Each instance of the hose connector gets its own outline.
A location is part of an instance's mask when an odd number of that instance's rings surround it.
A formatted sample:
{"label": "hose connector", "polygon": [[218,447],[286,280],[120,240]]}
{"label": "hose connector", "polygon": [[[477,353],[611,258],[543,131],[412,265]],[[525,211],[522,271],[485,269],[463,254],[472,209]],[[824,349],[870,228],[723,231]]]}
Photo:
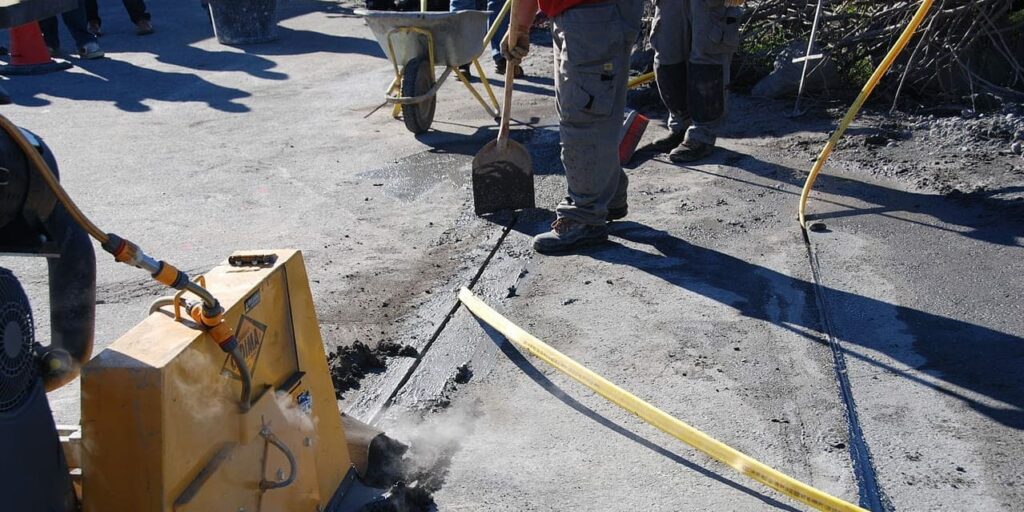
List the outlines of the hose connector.
{"label": "hose connector", "polygon": [[224,320],[224,310],[218,303],[211,307],[205,304],[195,304],[190,311],[190,315],[194,321],[210,334],[213,340],[225,353],[229,353],[238,346],[237,341],[232,330]]}
{"label": "hose connector", "polygon": [[152,275],[156,275],[160,270],[160,262],[145,254],[138,245],[113,233],[108,233],[106,241],[101,244],[102,248],[114,256],[115,261],[128,264],[146,271]]}
{"label": "hose connector", "polygon": [[186,289],[190,278],[185,272],[181,271],[171,264],[164,261],[159,261],[158,266],[158,270],[151,275],[155,280],[169,287],[180,290]]}
{"label": "hose connector", "polygon": [[240,401],[241,412],[247,412],[251,408],[252,380],[251,371],[245,358],[240,349],[233,331],[224,320],[224,309],[215,300],[213,305],[197,304],[190,309],[190,315],[196,323],[207,332],[222,351],[228,354],[238,370],[239,376],[242,382],[242,389]]}

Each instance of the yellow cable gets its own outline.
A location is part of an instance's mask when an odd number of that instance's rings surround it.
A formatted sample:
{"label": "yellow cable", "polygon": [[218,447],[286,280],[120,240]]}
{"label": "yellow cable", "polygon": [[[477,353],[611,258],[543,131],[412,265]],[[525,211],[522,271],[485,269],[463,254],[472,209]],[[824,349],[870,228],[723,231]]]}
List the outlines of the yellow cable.
{"label": "yellow cable", "polygon": [[19,128],[4,116],[0,114],[0,126],[20,148],[22,152],[29,160],[49,187],[71,216],[73,220],[85,229],[87,233],[102,244],[106,242],[108,238],[106,233],[99,229],[78,207],[63,188],[45,160],[40,153],[25,137]]}
{"label": "yellow cable", "polygon": [[798,212],[800,226],[806,228],[805,217],[806,204],[811,190],[818,175],[840,139],[878,83],[890,68],[894,61],[905,47],[925,17],[933,3],[933,0],[923,0],[915,14],[897,41],[863,87],[859,95],[842,120],[838,128],[832,135],[820,153],[805,183],[800,196]]}
{"label": "yellow cable", "polygon": [[655,79],[655,72],[648,72],[648,73],[641,75],[632,78],[628,81],[627,88],[634,88],[652,81]]}
{"label": "yellow cable", "polygon": [[462,288],[459,294],[460,301],[476,316],[500,332],[517,346],[561,371],[605,398],[650,424],[747,476],[792,498],[823,511],[844,512],[856,511],[865,512],[862,508],[832,496],[784,474],[720,442],[680,420],[651,405],[619,387],[564,355],[520,328],[491,308],[466,288]]}

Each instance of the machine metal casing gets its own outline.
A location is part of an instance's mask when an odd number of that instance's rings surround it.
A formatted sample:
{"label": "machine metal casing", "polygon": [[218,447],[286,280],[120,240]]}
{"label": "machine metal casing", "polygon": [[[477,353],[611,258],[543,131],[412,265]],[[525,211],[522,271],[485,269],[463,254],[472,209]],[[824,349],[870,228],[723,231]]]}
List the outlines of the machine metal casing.
{"label": "machine metal casing", "polygon": [[[84,512],[136,511],[324,511],[349,474],[351,463],[301,253],[290,251],[259,252],[276,255],[275,263],[261,267],[217,266],[205,275],[207,288],[220,300],[253,373],[253,405],[247,413],[242,413],[238,403],[241,386],[225,353],[183,313],[177,322],[168,306],[151,315],[83,366],[82,376],[82,442],[83,508]],[[259,435],[262,428],[268,429],[293,452],[297,463],[295,482],[280,489],[261,490],[259,482],[280,480],[290,469],[284,454]]]}

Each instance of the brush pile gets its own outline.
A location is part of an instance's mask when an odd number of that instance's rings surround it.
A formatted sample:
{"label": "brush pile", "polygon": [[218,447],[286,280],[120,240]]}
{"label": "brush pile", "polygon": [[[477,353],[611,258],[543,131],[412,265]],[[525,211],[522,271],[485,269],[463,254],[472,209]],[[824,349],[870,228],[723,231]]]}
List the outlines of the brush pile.
{"label": "brush pile", "polygon": [[[914,100],[937,95],[959,96],[984,92],[1020,102],[1024,96],[1024,0],[935,0],[932,9],[878,91],[892,99],[902,94]],[[833,63],[849,84],[862,85],[898,38],[920,5],[918,1],[879,2],[875,0],[827,1],[823,3],[816,47]],[[741,81],[753,82],[768,72],[780,51],[799,41],[806,47],[818,0],[753,0],[747,2],[742,32],[743,40],[737,71]]]}

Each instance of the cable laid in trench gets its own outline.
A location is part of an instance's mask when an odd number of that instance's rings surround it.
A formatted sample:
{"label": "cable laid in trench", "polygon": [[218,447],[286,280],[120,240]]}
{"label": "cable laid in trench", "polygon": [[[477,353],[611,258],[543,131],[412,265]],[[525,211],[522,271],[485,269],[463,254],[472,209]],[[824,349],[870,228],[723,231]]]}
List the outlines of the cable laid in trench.
{"label": "cable laid in trench", "polygon": [[846,365],[844,351],[839,340],[835,335],[828,309],[817,254],[806,229],[801,229],[814,284],[814,291],[821,321],[833,358],[833,367],[841,400],[844,406],[847,423],[850,452],[855,476],[858,485],[860,505],[877,512],[887,512],[893,508],[879,486],[872,458],[860,424]]}
{"label": "cable laid in trench", "polygon": [[[413,363],[389,395],[384,404],[367,423],[374,426],[392,404],[398,394],[408,382],[419,366],[434,343],[439,337],[462,305],[461,301],[457,299],[453,305],[418,354]],[[503,229],[499,238],[466,287],[472,289],[477,283],[491,261],[506,239],[508,235],[515,226],[518,220],[518,212],[513,212],[508,224]]]}

